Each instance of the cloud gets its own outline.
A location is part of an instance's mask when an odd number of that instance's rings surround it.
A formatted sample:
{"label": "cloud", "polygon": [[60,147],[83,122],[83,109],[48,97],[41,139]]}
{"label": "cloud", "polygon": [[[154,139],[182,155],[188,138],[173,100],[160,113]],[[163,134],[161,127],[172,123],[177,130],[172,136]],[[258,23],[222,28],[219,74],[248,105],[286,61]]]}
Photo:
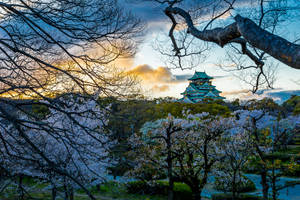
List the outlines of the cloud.
{"label": "cloud", "polygon": [[213,76],[213,79],[218,79],[229,78],[229,75],[225,75],[221,76],[220,75],[218,76]]}
{"label": "cloud", "polygon": [[159,86],[160,85],[154,85],[151,90],[154,92],[159,92],[157,93],[169,91],[170,89],[171,88],[167,85],[163,85]]}
{"label": "cloud", "polygon": [[174,75],[169,68],[160,66],[156,68],[155,69],[150,66],[146,64],[142,64],[144,65],[139,65],[127,71],[128,74],[136,76],[141,81],[141,85],[142,85],[144,89],[149,90],[157,95],[160,93],[163,93],[169,91],[177,85],[187,82],[188,78],[192,77],[192,74]]}
{"label": "cloud", "polygon": [[149,65],[145,64],[141,65],[140,65],[128,71],[129,74],[137,75],[140,78],[145,82],[151,83],[155,82],[156,83],[165,83],[172,82],[174,79],[171,72],[168,68],[164,67],[159,67],[156,69],[151,68]]}
{"label": "cloud", "polygon": [[185,74],[183,75],[175,75],[176,80],[179,81],[188,81],[186,80],[192,77],[192,74]]}
{"label": "cloud", "polygon": [[280,104],[281,104],[285,101],[289,99],[292,95],[296,95],[300,96],[300,90],[285,90],[279,89],[277,90],[267,90],[263,91],[260,95],[262,97],[267,97],[271,98],[276,102]]}
{"label": "cloud", "polygon": [[224,96],[239,95],[244,93],[248,93],[250,91],[248,90],[244,89],[246,90],[242,90],[228,91],[224,91],[220,94],[223,96]]}
{"label": "cloud", "polygon": [[[128,1],[120,1],[121,5],[125,8],[129,10],[133,13],[144,22],[147,24],[149,29],[166,28],[170,23],[169,19],[166,16],[163,11],[167,4],[162,4],[156,3],[152,1],[126,0]],[[227,3],[220,4],[220,3],[214,0],[207,0],[197,1],[187,0],[178,5],[178,6],[187,10],[191,10],[191,8],[199,7],[204,9],[198,9],[202,12],[197,12],[197,17],[199,17],[203,20],[210,20],[213,12],[222,12],[229,7]],[[247,7],[251,3],[253,3],[253,0],[239,0],[235,2],[235,7]],[[226,19],[232,15],[228,12],[223,15],[220,19]],[[211,8],[214,7],[214,9]]]}
{"label": "cloud", "polygon": [[124,68],[128,68],[127,69],[133,66],[134,60],[134,58],[133,57],[130,57],[126,58],[119,58],[112,62],[111,64],[117,66]]}
{"label": "cloud", "polygon": [[150,83],[175,83],[186,82],[188,78],[192,77],[192,75],[191,74],[177,75],[173,75],[169,68],[160,66],[155,69],[150,66],[146,64],[142,64],[144,65],[139,65],[132,69],[128,71],[126,71],[130,74],[137,75],[143,82]]}
{"label": "cloud", "polygon": [[269,89],[256,91],[258,92],[254,94],[248,90],[240,90],[225,92],[222,93],[223,96],[226,96],[227,99],[231,99],[238,98],[245,101],[253,99],[257,99],[259,100],[265,98],[269,98],[273,99],[276,103],[281,104],[285,101],[289,99],[292,95],[299,95],[300,97],[300,90],[286,90],[282,89],[278,88],[280,89],[272,89],[274,90]]}
{"label": "cloud", "polygon": [[[188,79],[192,77],[194,75],[192,74],[183,74],[177,75],[173,74],[169,68],[161,66],[154,68],[146,64],[142,64],[144,65],[139,65],[127,71],[128,74],[137,76],[137,77],[141,82],[141,86],[142,84],[143,88],[151,90],[154,93],[160,93],[173,90],[172,91],[173,93],[178,92],[173,89],[173,88],[177,88],[177,86],[188,83]],[[220,79],[225,78],[228,76],[214,76],[214,79]],[[181,89],[184,90],[184,88]]]}

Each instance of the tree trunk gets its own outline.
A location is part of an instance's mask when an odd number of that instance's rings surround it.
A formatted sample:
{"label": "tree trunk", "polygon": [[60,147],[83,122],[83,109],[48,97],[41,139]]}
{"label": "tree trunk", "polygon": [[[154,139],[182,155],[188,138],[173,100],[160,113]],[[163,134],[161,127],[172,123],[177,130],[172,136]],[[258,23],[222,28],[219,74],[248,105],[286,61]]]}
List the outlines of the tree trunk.
{"label": "tree trunk", "polygon": [[169,182],[168,193],[168,200],[173,200],[174,198],[174,193],[173,188],[174,188],[173,171],[172,161],[171,146],[171,136],[170,127],[172,126],[169,126],[168,130],[167,128],[167,137],[166,141],[167,145],[167,173]]}
{"label": "tree trunk", "polygon": [[174,186],[174,182],[172,177],[170,177],[169,180],[168,195],[168,200],[173,200],[174,198],[174,191],[173,190]]}
{"label": "tree trunk", "polygon": [[199,186],[193,186],[195,187],[191,187],[192,193],[192,199],[195,200],[201,200],[201,197],[202,189],[199,188]]}
{"label": "tree trunk", "polygon": [[276,178],[274,170],[274,167],[272,170],[272,184],[271,182],[272,186],[271,184],[272,188],[272,199],[275,200],[277,199],[277,193],[276,182]]}
{"label": "tree trunk", "polygon": [[73,187],[70,187],[69,192],[69,198],[70,200],[74,200],[74,191]]}
{"label": "tree trunk", "polygon": [[69,200],[69,198],[68,189],[66,185],[64,184],[63,188],[64,186],[64,191],[65,195],[64,200]]}
{"label": "tree trunk", "polygon": [[236,172],[234,171],[232,183],[232,199],[235,200],[236,198],[237,189],[236,186],[237,186],[236,181]]}
{"label": "tree trunk", "polygon": [[19,198],[20,200],[24,200],[24,196],[23,183],[22,185],[23,180],[23,176],[21,174],[19,177],[18,187],[19,193]]}
{"label": "tree trunk", "polygon": [[97,191],[100,192],[101,190],[101,186],[102,185],[98,184],[96,186]]}
{"label": "tree trunk", "polygon": [[267,173],[265,169],[262,173],[261,171],[261,183],[262,187],[263,191],[262,189],[263,194],[263,198],[264,200],[268,200],[268,194],[269,186],[267,180]]}
{"label": "tree trunk", "polygon": [[173,200],[174,198],[174,190],[173,192],[174,185],[174,181],[172,173],[173,173],[172,162],[171,157],[171,153],[169,150],[167,159],[168,167],[168,171],[167,169],[169,183],[168,190],[168,200]]}
{"label": "tree trunk", "polygon": [[56,200],[57,191],[55,186],[53,186],[52,189],[52,200]]}

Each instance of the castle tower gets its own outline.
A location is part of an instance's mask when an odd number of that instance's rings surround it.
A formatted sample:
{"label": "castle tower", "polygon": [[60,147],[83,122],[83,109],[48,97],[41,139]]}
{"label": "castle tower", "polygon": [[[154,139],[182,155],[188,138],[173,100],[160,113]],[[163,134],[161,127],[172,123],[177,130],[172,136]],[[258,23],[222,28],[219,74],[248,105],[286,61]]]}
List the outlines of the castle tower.
{"label": "castle tower", "polygon": [[214,100],[221,99],[225,99],[224,97],[220,96],[221,91],[218,90],[212,85],[211,80],[214,78],[209,76],[204,72],[199,72],[195,71],[195,73],[192,77],[188,79],[190,82],[188,86],[184,92],[182,93],[183,97],[180,101],[188,103],[197,103],[202,101],[206,99],[210,99]]}

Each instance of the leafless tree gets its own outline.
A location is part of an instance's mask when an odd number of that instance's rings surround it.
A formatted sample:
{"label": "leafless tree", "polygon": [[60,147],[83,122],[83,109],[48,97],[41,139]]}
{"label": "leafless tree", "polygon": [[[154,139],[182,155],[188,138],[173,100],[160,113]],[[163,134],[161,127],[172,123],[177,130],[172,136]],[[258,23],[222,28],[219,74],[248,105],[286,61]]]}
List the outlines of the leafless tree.
{"label": "leafless tree", "polygon": [[[46,130],[55,135],[60,135],[49,125],[41,124],[41,117],[32,112],[34,106],[42,106],[53,109],[65,114],[67,118],[74,121],[74,115],[79,115],[83,113],[65,111],[64,107],[69,105],[54,96],[66,93],[79,93],[84,96],[89,95],[96,98],[100,95],[118,95],[123,97],[136,91],[130,89],[136,84],[135,79],[114,66],[114,61],[121,58],[134,56],[138,37],[142,34],[143,26],[132,14],[123,10],[118,4],[117,0],[12,0],[2,0],[0,5],[0,111],[2,128],[0,133],[2,145],[8,144],[4,136],[10,132],[4,128],[8,125],[17,130],[19,141],[16,137],[16,142],[21,142],[38,155],[51,171],[69,178],[84,189],[92,200],[94,198],[79,180],[60,168],[29,138],[24,129],[31,127],[40,127],[35,129]],[[18,159],[26,159],[26,155],[20,154]],[[26,122],[20,116],[29,116]],[[88,127],[82,127],[89,134]],[[22,98],[31,100],[16,100]]]}
{"label": "leafless tree", "polygon": [[[196,54],[203,53],[202,43],[198,41],[198,50],[195,46],[191,47],[190,43],[184,44],[179,32],[180,27],[184,27],[184,31],[191,37],[200,41],[207,42],[217,46],[224,47],[228,50],[228,59],[231,61],[230,66],[234,65],[235,69],[250,71],[252,77],[246,81],[252,85],[252,91],[255,92],[259,87],[265,86],[271,89],[274,81],[274,72],[277,64],[267,63],[268,58],[272,57],[281,62],[295,69],[300,69],[300,47],[297,41],[290,42],[279,35],[287,37],[286,32],[280,32],[278,28],[282,22],[291,20],[292,17],[287,19],[289,13],[295,14],[300,8],[299,2],[289,3],[283,0],[275,1],[255,0],[251,1],[227,0],[205,1],[167,0],[153,0],[159,3],[167,5],[164,11],[166,16],[171,20],[171,26],[169,32],[169,36],[171,44],[171,53],[164,53],[165,55],[172,56],[176,63],[177,67],[185,68],[181,61],[184,57]],[[240,9],[242,3],[247,4],[247,10]],[[226,19],[225,23],[217,19]],[[232,13],[241,13],[235,15]]]}
{"label": "leafless tree", "polygon": [[[264,87],[273,89],[273,85],[276,79],[276,71],[279,64],[278,62],[274,62],[267,53],[249,44],[248,45],[249,50],[262,61],[264,62],[264,64],[260,64],[249,61],[248,56],[239,48],[239,44],[232,43],[227,46],[226,57],[226,61],[222,60],[219,65],[223,70],[233,72],[234,75],[252,87],[252,92],[255,93],[259,89]],[[288,20],[292,20],[292,17],[286,13],[292,9],[286,6],[286,1],[271,1],[267,3],[263,1],[256,1],[252,2],[247,10],[243,12],[248,16],[262,28],[274,34],[279,32],[283,32],[285,36],[287,33],[286,29],[285,31],[280,30],[280,27],[285,26]],[[296,44],[296,40],[294,43]]]}

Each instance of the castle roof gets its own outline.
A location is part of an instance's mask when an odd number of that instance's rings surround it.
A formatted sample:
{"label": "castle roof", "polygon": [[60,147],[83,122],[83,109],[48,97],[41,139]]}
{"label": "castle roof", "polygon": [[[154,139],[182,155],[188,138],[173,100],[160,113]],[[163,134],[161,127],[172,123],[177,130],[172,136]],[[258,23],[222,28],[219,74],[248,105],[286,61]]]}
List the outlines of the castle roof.
{"label": "castle roof", "polygon": [[[211,84],[211,80],[209,79],[213,79],[213,78],[209,76],[204,72],[195,72],[195,73],[189,80],[191,81],[185,91],[182,93],[183,97],[183,98],[179,100],[186,103],[195,103],[203,101],[205,99],[226,99],[218,94],[222,92],[218,90],[217,90],[215,86]],[[200,78],[200,81],[196,81],[199,80]]]}
{"label": "castle roof", "polygon": [[204,72],[199,72],[195,71],[194,75],[190,78],[187,80],[191,80],[204,79],[212,79],[214,78],[209,76]]}
{"label": "castle roof", "polygon": [[203,97],[217,97],[217,95],[216,95],[211,91],[210,91]]}

